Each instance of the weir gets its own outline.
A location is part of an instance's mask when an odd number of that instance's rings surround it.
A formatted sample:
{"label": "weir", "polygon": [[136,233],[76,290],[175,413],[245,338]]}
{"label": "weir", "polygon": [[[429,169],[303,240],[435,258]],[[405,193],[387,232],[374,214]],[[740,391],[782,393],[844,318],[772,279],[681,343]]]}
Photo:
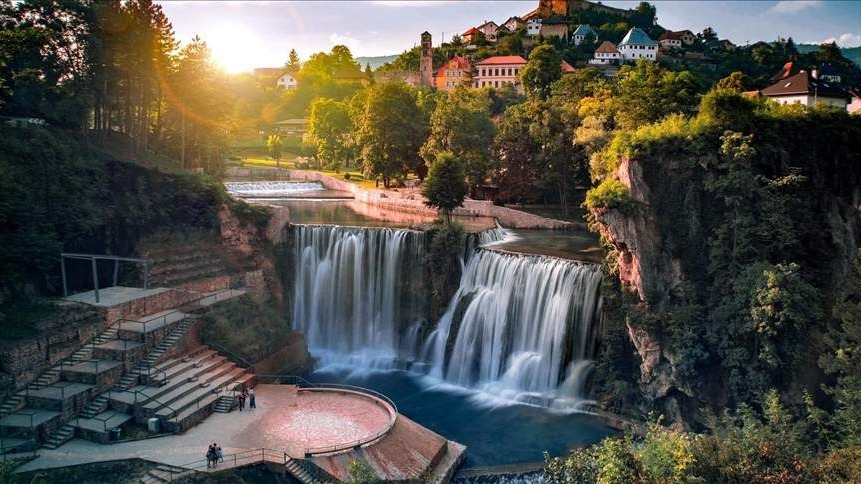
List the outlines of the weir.
{"label": "weir", "polygon": [[440,320],[428,326],[426,319],[428,291],[424,283],[425,233],[407,230],[326,226],[294,226],[295,262],[293,328],[305,333],[311,352],[325,364],[340,364],[364,368],[394,368],[397,361],[409,361],[433,378],[503,399],[563,408],[576,408],[584,399],[584,388],[598,344],[601,271],[599,266],[551,257],[513,254],[480,248],[502,240],[507,232],[500,228],[467,237],[464,249],[465,264],[459,287]]}

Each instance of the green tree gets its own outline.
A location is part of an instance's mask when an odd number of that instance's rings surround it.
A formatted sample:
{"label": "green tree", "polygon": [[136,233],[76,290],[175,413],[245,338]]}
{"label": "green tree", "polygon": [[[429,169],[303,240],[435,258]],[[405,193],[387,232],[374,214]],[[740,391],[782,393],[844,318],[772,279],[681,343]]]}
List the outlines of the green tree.
{"label": "green tree", "polygon": [[346,483],[353,484],[376,484],[382,481],[377,476],[372,467],[364,460],[357,459],[350,462],[348,473],[350,474]]}
{"label": "green tree", "polygon": [[528,62],[521,70],[520,75],[520,79],[527,96],[543,100],[547,99],[551,92],[551,85],[562,77],[562,58],[554,47],[546,43],[535,48],[530,52]]}
{"label": "green tree", "polygon": [[463,161],[451,152],[438,152],[435,161],[431,164],[428,176],[423,185],[422,192],[426,199],[425,204],[439,209],[447,223],[451,224],[451,214],[454,209],[462,205],[467,193],[466,175]]}
{"label": "green tree", "polygon": [[691,113],[696,106],[698,93],[700,88],[696,78],[688,71],[670,71],[662,67],[658,63],[642,60],[631,66],[625,66],[620,69],[614,99],[617,124],[623,128],[630,129],[657,121],[673,113]]}
{"label": "green tree", "polygon": [[298,54],[295,49],[291,49],[288,56],[288,60],[286,64],[287,71],[293,74],[298,73],[301,67],[301,62]]}
{"label": "green tree", "polygon": [[326,98],[318,98],[311,106],[308,127],[308,132],[316,142],[317,157],[321,163],[337,172],[344,164],[349,162],[352,156],[351,135],[353,131],[353,127],[348,107],[346,103],[341,102]]}
{"label": "green tree", "polygon": [[464,88],[458,88],[437,102],[430,119],[430,135],[421,150],[421,155],[429,166],[435,161],[441,152],[450,152],[464,162],[471,193],[484,181],[492,167],[492,159],[488,140],[494,137],[494,126],[490,118],[489,105],[486,98],[474,95]]}
{"label": "green tree", "polygon": [[272,159],[276,160],[277,167],[280,168],[280,162],[282,155],[282,148],[283,144],[280,135],[274,134],[268,136],[266,144],[269,155]]}
{"label": "green tree", "polygon": [[359,119],[357,134],[366,176],[374,178],[380,177],[387,189],[392,179],[404,179],[409,171],[416,171],[421,161],[419,150],[424,141],[426,129],[421,111],[417,105],[415,92],[405,84],[393,83],[383,83],[372,86],[369,90],[364,108]]}

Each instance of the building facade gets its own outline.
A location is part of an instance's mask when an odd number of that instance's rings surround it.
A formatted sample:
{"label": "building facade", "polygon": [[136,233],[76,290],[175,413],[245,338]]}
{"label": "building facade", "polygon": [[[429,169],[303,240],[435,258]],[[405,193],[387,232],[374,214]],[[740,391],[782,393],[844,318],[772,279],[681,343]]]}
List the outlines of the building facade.
{"label": "building facade", "polygon": [[622,59],[621,55],[615,44],[609,41],[603,41],[593,54],[593,59],[588,60],[590,65],[618,65]]}
{"label": "building facade", "polygon": [[298,85],[297,81],[294,76],[289,73],[284,73],[278,78],[277,82],[277,86],[286,89],[292,89],[297,87]]}
{"label": "building facade", "polygon": [[598,34],[590,25],[586,24],[580,24],[575,30],[572,35],[572,40],[575,45],[579,45],[591,36],[593,42],[597,42],[598,38]]}
{"label": "building facade", "polygon": [[655,62],[657,54],[657,43],[653,40],[641,29],[635,27],[630,29],[617,48],[623,60],[633,62],[644,59]]}
{"label": "building facade", "polygon": [[455,55],[438,70],[436,74],[436,89],[443,91],[450,91],[459,86],[469,86],[472,84],[471,71],[471,66],[468,60],[464,57]]}
{"label": "building facade", "polygon": [[519,79],[519,75],[520,71],[527,62],[522,56],[496,56],[482,60],[476,64],[476,74],[473,80],[473,86],[478,88],[485,87],[491,87],[498,88],[507,85],[513,85],[517,90],[521,90]]}
{"label": "building facade", "polygon": [[850,94],[839,86],[817,78],[806,70],[802,70],[798,73],[780,80],[771,86],[760,91],[761,95],[781,104],[798,104],[806,106],[813,106],[817,104],[823,104],[847,110],[850,103]]}

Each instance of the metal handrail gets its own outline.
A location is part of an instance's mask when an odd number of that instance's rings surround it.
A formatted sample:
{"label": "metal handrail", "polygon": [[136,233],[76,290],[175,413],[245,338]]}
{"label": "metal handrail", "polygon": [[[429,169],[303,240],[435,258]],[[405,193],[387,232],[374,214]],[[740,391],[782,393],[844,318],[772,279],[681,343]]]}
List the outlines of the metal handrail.
{"label": "metal handrail", "polygon": [[206,341],[205,345],[213,347],[220,352],[227,353],[228,357],[234,359],[234,363],[238,363],[238,366],[254,371],[253,370],[254,365],[243,358],[234,352],[217,343]]}

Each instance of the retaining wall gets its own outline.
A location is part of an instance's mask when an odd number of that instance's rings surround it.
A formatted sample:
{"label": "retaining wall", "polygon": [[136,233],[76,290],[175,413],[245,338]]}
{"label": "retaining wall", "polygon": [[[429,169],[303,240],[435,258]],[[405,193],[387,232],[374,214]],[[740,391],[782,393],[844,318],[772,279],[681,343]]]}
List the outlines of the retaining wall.
{"label": "retaining wall", "polygon": [[[368,190],[351,183],[333,178],[319,172],[299,170],[289,170],[290,179],[308,181],[316,181],[322,184],[326,189],[350,192],[360,202],[394,211],[432,216],[436,215],[436,210],[424,204],[424,199],[419,194],[411,193],[403,197],[393,197],[398,192],[387,192],[380,190]],[[461,207],[454,211],[454,215],[495,218],[504,226],[510,228],[535,229],[567,229],[572,227],[572,223],[543,217],[497,205],[490,201],[466,199]]]}

